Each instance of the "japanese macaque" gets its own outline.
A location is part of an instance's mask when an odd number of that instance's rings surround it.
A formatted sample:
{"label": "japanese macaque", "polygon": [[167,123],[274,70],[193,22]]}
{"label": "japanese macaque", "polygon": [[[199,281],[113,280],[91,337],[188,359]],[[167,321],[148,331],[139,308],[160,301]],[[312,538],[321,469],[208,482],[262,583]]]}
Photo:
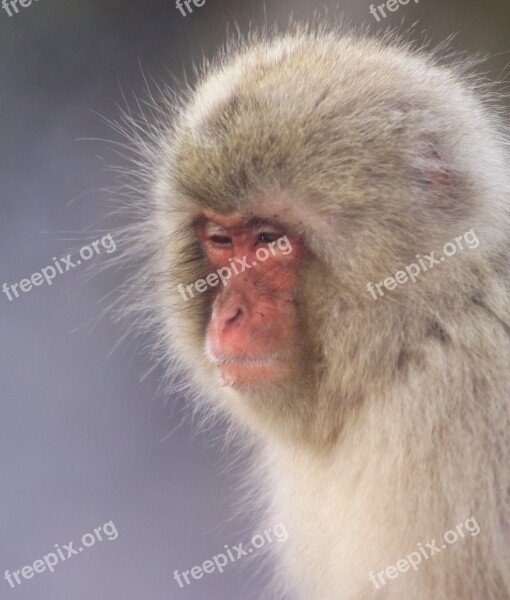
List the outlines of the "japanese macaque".
{"label": "japanese macaque", "polygon": [[[139,265],[129,292],[133,317],[141,311],[155,335],[154,346],[172,373],[187,374],[193,405],[208,414],[226,415],[257,447],[258,465],[274,522],[284,522],[290,538],[278,550],[278,598],[309,600],[452,600],[502,600],[510,597],[510,168],[508,139],[501,111],[493,107],[492,96],[459,62],[450,65],[436,54],[417,50],[392,38],[376,39],[360,34],[297,28],[286,34],[262,35],[228,48],[179,102],[162,101],[145,137],[133,122],[130,126],[143,160],[141,214],[131,234],[128,258]],[[478,246],[447,254],[413,280],[389,286],[374,298],[366,284],[382,281],[467,233],[477,236]],[[470,519],[471,526],[461,535],[456,527]],[[424,551],[434,539],[434,552]]]}

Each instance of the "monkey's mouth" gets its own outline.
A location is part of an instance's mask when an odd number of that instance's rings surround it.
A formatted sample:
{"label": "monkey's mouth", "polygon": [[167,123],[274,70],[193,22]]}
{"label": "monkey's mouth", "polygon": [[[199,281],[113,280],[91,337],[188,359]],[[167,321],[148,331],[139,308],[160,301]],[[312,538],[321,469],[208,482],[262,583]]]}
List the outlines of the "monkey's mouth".
{"label": "monkey's mouth", "polygon": [[219,371],[220,378],[219,379],[221,385],[225,387],[231,387],[260,386],[261,384],[268,383],[280,378],[284,370],[280,354],[276,353],[270,353],[258,355],[249,355],[227,354],[215,355],[208,353],[210,358]]}
{"label": "monkey's mouth", "polygon": [[222,355],[214,357],[214,362],[220,367],[229,365],[248,366],[262,366],[276,363],[279,357],[278,353],[270,353],[272,354],[256,355]]}

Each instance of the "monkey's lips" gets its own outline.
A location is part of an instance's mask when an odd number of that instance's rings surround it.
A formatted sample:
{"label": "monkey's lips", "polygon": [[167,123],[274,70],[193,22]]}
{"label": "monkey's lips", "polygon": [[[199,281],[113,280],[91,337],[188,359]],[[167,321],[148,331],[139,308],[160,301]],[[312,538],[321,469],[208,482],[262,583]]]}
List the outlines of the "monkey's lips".
{"label": "monkey's lips", "polygon": [[220,373],[220,384],[226,387],[239,387],[266,384],[280,378],[285,370],[278,353],[270,353],[272,354],[254,355],[217,355],[212,357]]}

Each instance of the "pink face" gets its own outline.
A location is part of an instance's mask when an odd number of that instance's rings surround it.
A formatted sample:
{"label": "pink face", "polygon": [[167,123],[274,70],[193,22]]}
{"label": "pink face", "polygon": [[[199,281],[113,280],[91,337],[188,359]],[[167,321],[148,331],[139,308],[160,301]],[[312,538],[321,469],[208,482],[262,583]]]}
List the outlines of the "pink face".
{"label": "pink face", "polygon": [[298,279],[298,267],[306,250],[298,237],[288,235],[281,225],[254,218],[248,220],[237,213],[227,216],[204,211],[196,226],[197,234],[213,271],[229,265],[231,275],[224,285],[220,284],[215,288],[206,340],[207,352],[216,364],[224,385],[239,388],[265,383],[283,382],[291,376],[291,365],[295,367],[295,358],[299,348],[297,287]]}

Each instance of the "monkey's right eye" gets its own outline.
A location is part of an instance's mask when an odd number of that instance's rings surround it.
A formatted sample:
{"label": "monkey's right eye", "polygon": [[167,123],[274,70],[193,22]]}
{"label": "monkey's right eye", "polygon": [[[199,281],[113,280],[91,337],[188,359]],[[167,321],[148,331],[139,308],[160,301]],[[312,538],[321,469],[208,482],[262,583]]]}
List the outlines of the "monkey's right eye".
{"label": "monkey's right eye", "polygon": [[210,241],[217,245],[229,245],[232,243],[232,239],[230,237],[226,236],[217,235],[213,235],[209,237]]}

